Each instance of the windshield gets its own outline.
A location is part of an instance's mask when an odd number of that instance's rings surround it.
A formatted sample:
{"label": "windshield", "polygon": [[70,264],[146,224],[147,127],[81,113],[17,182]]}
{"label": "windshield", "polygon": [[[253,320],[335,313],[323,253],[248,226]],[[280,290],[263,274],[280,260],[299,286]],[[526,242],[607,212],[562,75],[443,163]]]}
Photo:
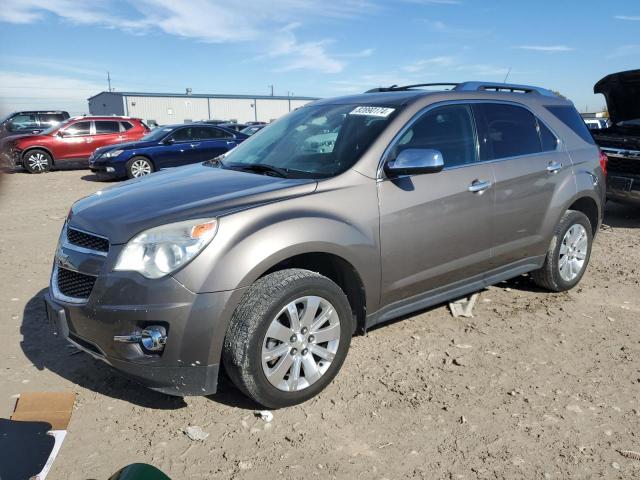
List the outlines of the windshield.
{"label": "windshield", "polygon": [[340,174],[353,166],[381,133],[397,113],[398,108],[352,105],[323,105],[304,107],[292,112],[248,139],[225,155],[223,161],[226,168],[253,168],[257,165],[265,165],[278,168],[293,177],[327,178]]}
{"label": "windshield", "polygon": [[140,141],[158,141],[162,139],[174,130],[173,128],[156,128],[146,135],[142,137]]}

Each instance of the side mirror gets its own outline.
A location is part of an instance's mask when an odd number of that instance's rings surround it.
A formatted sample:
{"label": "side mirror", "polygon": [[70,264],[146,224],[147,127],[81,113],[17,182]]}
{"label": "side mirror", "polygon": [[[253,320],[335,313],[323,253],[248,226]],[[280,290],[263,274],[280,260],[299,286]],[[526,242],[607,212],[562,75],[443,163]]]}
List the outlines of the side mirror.
{"label": "side mirror", "polygon": [[385,171],[391,176],[420,174],[431,173],[436,173],[440,171],[444,168],[444,163],[442,154],[439,150],[431,149],[424,149],[411,148],[401,151],[395,159],[387,162],[385,165]]}
{"label": "side mirror", "polygon": [[175,143],[175,140],[171,137],[169,137],[165,139],[161,142],[167,145],[171,145],[171,144]]}

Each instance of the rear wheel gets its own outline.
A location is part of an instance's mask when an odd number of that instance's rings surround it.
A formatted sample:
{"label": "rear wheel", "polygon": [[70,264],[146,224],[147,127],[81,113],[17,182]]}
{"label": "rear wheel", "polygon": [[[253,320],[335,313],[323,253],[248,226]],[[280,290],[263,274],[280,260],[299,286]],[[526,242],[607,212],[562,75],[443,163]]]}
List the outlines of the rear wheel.
{"label": "rear wheel", "polygon": [[311,271],[296,269],[289,269],[268,274],[252,285],[235,311],[225,338],[223,356],[225,369],[236,386],[256,402],[269,408],[278,408],[301,403],[316,395],[330,383],[339,370],[346,357],[352,334],[352,313],[346,296],[336,284],[327,278]]}
{"label": "rear wheel", "polygon": [[154,172],[154,167],[152,162],[148,158],[140,156],[136,156],[129,160],[126,165],[126,170],[128,178],[136,178],[148,175]]}
{"label": "rear wheel", "polygon": [[556,228],[542,268],[531,273],[531,276],[535,283],[544,288],[557,292],[569,290],[579,283],[585,271],[589,261],[593,239],[591,223],[586,215],[578,211],[569,210],[564,214]]}
{"label": "rear wheel", "polygon": [[26,153],[23,158],[23,165],[26,170],[32,174],[36,174],[48,172],[50,170],[52,163],[52,158],[46,151],[39,149],[33,149]]}

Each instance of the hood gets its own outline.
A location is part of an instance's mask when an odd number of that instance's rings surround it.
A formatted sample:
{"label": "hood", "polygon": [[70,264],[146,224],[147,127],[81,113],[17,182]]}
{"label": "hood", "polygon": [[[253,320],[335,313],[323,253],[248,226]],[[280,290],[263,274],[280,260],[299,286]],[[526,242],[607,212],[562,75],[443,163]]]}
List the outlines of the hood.
{"label": "hood", "polygon": [[122,149],[126,150],[146,148],[147,147],[158,146],[159,143],[156,141],[132,141],[134,142],[129,142],[113,144],[106,146],[97,148],[95,151],[96,155],[104,153],[108,151]]}
{"label": "hood", "polygon": [[30,144],[48,140],[50,139],[50,135],[32,134],[18,134],[20,135],[15,135],[8,137],[8,141],[11,141],[18,144],[23,140],[26,140]]}
{"label": "hood", "polygon": [[610,117],[614,125],[621,121],[626,121],[636,119],[640,119],[640,69],[610,74],[603,78],[594,85],[594,93],[601,93],[605,97]]}
{"label": "hood", "polygon": [[69,222],[71,226],[108,237],[113,244],[125,243],[138,233],[149,228],[183,220],[221,216],[232,211],[250,207],[280,199],[295,197],[311,193],[316,189],[317,182],[312,179],[289,179],[216,168],[205,164],[196,164],[171,170],[157,172],[147,177],[131,180],[96,193],[80,200],[73,205]]}

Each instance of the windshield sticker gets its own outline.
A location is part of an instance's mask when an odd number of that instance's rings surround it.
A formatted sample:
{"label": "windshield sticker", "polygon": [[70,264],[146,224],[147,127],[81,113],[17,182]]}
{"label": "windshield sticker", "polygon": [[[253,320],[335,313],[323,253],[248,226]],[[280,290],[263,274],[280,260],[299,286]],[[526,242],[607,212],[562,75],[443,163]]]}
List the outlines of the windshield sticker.
{"label": "windshield sticker", "polygon": [[371,116],[375,117],[386,118],[396,110],[393,108],[382,107],[368,106],[358,106],[348,114],[353,115]]}

